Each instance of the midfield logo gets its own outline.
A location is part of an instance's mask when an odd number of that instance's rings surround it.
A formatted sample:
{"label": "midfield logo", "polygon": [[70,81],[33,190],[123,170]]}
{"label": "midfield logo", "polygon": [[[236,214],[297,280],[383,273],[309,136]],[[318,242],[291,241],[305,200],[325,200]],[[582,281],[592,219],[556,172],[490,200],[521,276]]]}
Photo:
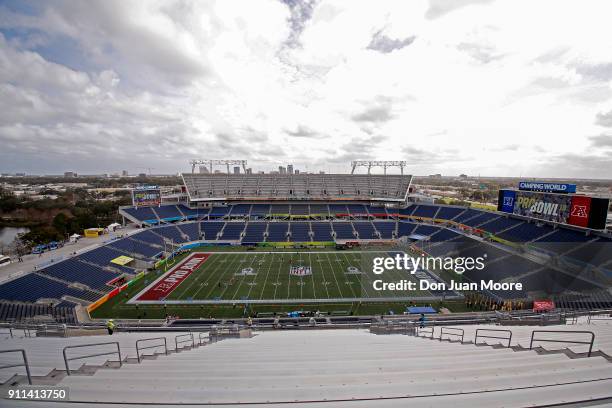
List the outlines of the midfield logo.
{"label": "midfield logo", "polygon": [[575,205],[572,209],[571,217],[572,216],[582,218],[586,218],[588,217],[587,208],[586,206],[580,205]]}

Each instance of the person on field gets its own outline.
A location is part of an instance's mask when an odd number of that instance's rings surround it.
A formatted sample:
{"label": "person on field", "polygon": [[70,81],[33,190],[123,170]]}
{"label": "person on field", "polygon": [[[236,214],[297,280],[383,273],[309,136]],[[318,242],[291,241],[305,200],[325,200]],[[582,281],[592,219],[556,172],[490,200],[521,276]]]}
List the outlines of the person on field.
{"label": "person on field", "polygon": [[116,326],[113,319],[109,319],[107,322],[106,327],[107,325],[107,330],[109,335],[112,335]]}

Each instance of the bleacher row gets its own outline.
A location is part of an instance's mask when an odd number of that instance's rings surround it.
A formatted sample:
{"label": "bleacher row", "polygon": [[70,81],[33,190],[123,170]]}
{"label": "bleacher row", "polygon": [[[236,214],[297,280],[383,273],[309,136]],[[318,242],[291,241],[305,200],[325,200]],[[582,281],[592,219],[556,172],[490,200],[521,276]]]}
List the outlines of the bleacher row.
{"label": "bleacher row", "polygon": [[[170,205],[151,208],[131,208],[122,210],[138,220],[151,223],[180,219],[184,220],[195,219],[216,220],[232,220],[288,219],[292,220],[309,219],[317,220],[326,219],[342,219],[361,220],[419,218],[453,223],[496,236],[500,239],[515,243],[528,243],[531,247],[554,254],[564,254],[580,262],[599,266],[610,262],[609,247],[611,239],[589,234],[582,231],[514,218],[509,215],[469,208],[434,205],[412,205],[406,208],[389,208],[358,204],[237,204],[229,206],[206,209],[190,209],[182,205]],[[362,223],[351,229],[348,225],[339,225],[336,231],[336,239],[354,239],[358,236],[352,231],[357,231],[360,239],[376,238],[379,234],[370,230],[371,224]],[[290,232],[288,227],[283,234],[284,225],[273,226],[270,241],[285,241],[284,235],[289,233],[293,241],[309,241],[303,230]],[[261,225],[250,223],[243,242],[261,242],[263,233]],[[313,241],[329,241],[330,232],[326,224],[313,224],[310,230],[314,233]],[[393,230],[387,225],[374,222],[373,225],[383,239],[394,237]],[[239,226],[233,226],[224,234],[226,240],[237,240]],[[212,224],[209,229],[209,238],[222,229],[220,224]],[[171,217],[164,219],[158,217],[153,220],[148,219],[156,213],[162,213]],[[404,232],[407,227],[401,225],[397,233]]]}
{"label": "bleacher row", "polygon": [[37,303],[35,304],[22,303],[0,302],[0,321],[16,322],[25,321],[33,321],[33,319],[40,319],[47,317],[59,323],[76,324],[77,322],[74,309],[74,304],[65,301],[58,304]]}

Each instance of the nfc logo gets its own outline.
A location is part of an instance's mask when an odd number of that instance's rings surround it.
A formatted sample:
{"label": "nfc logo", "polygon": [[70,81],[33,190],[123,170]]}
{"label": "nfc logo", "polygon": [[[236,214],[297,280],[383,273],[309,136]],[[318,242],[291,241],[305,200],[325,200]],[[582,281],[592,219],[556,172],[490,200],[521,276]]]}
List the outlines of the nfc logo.
{"label": "nfc logo", "polygon": [[515,197],[504,197],[503,204],[503,206],[513,206],[514,198]]}
{"label": "nfc logo", "polygon": [[587,211],[587,207],[583,205],[574,205],[572,209],[571,216],[576,217],[583,218],[587,218],[588,216]]}

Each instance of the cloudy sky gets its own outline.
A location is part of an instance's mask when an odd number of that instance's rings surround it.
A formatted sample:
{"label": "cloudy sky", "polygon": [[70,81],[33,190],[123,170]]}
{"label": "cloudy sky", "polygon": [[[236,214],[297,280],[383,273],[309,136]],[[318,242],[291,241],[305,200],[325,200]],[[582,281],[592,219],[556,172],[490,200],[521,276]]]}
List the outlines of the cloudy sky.
{"label": "cloudy sky", "polygon": [[519,176],[612,178],[612,1],[544,1],[482,0],[316,1],[298,0],[148,1],[102,0],[98,1],[0,1],[0,172],[59,173],[68,170],[90,173],[121,171],[167,173],[188,170],[188,158],[245,159],[256,169],[269,169],[289,162],[304,170],[348,171],[351,159],[407,160],[412,174]]}

